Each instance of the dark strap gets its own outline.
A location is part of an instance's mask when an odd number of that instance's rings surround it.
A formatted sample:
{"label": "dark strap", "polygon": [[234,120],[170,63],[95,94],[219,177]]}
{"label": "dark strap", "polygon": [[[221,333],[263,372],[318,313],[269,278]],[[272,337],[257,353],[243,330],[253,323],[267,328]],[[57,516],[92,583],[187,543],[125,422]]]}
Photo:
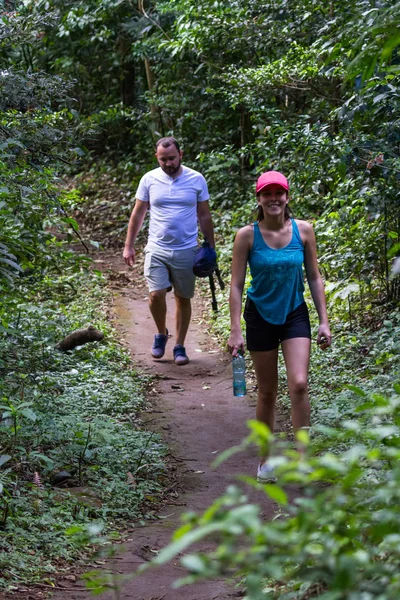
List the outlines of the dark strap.
{"label": "dark strap", "polygon": [[215,285],[213,275],[212,273],[209,277],[209,281],[212,297],[212,308],[214,312],[217,312],[218,310],[218,306],[215,293]]}
{"label": "dark strap", "polygon": [[221,290],[223,290],[225,289],[225,285],[221,277],[220,271],[218,267],[218,265],[215,270],[216,275],[218,280],[219,285]]}

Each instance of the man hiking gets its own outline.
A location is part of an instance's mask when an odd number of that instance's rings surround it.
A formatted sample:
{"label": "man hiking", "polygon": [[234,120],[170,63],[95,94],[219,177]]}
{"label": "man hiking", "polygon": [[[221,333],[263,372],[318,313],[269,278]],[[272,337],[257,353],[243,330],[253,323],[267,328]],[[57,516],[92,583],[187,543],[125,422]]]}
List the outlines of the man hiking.
{"label": "man hiking", "polygon": [[140,181],[136,194],[136,201],[130,218],[123,256],[127,265],[132,266],[135,261],[134,243],[143,223],[147,210],[150,209],[149,235],[145,251],[144,273],[149,289],[149,307],[157,329],[151,352],[154,358],[159,359],[163,357],[168,339],[168,330],[166,326],[167,307],[165,294],[173,288],[176,306],[175,324],[176,330],[176,338],[173,353],[175,365],[183,365],[190,362],[185,350],[184,344],[191,317],[191,299],[194,295],[195,277],[193,270],[193,261],[197,249],[198,223],[205,238],[214,248],[214,235],[212,219],[209,207],[209,195],[206,180],[201,174],[194,170],[182,165],[182,152],[176,139],[172,137],[165,137],[156,142],[156,156],[159,167],[146,173]]}

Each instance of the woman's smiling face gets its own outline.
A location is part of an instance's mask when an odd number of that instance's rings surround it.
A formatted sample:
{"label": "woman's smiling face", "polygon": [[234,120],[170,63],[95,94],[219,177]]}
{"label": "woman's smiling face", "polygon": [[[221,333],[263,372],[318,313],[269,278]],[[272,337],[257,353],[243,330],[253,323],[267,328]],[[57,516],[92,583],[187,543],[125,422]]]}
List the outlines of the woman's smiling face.
{"label": "woman's smiling face", "polygon": [[289,200],[288,196],[288,192],[281,186],[277,184],[270,184],[261,190],[258,195],[258,203],[262,208],[265,214],[273,215],[277,215],[281,213],[285,208]]}

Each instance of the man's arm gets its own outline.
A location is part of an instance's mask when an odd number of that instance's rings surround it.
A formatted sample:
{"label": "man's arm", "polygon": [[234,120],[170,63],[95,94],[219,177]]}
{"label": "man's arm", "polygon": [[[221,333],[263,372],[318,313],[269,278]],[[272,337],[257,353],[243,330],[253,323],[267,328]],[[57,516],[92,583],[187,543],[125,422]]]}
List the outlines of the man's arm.
{"label": "man's arm", "polygon": [[125,261],[129,266],[133,266],[135,259],[134,243],[143,223],[148,207],[148,203],[140,200],[136,198],[135,205],[132,211],[128,226],[127,236],[123,253],[123,257]]}
{"label": "man's arm", "polygon": [[213,248],[215,247],[214,236],[214,231],[213,224],[208,201],[203,201],[197,203],[197,212],[200,228],[204,236]]}

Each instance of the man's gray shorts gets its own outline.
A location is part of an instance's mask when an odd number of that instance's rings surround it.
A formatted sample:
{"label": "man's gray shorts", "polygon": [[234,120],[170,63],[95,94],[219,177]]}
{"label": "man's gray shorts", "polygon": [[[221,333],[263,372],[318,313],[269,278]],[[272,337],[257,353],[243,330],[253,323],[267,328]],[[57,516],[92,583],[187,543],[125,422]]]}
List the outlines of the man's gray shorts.
{"label": "man's gray shorts", "polygon": [[173,287],[176,294],[181,297],[186,298],[192,298],[194,295],[195,283],[195,276],[193,272],[193,263],[195,254],[198,246],[181,250],[169,250],[147,245],[145,249],[144,273],[148,286],[150,292],[166,289]]}

